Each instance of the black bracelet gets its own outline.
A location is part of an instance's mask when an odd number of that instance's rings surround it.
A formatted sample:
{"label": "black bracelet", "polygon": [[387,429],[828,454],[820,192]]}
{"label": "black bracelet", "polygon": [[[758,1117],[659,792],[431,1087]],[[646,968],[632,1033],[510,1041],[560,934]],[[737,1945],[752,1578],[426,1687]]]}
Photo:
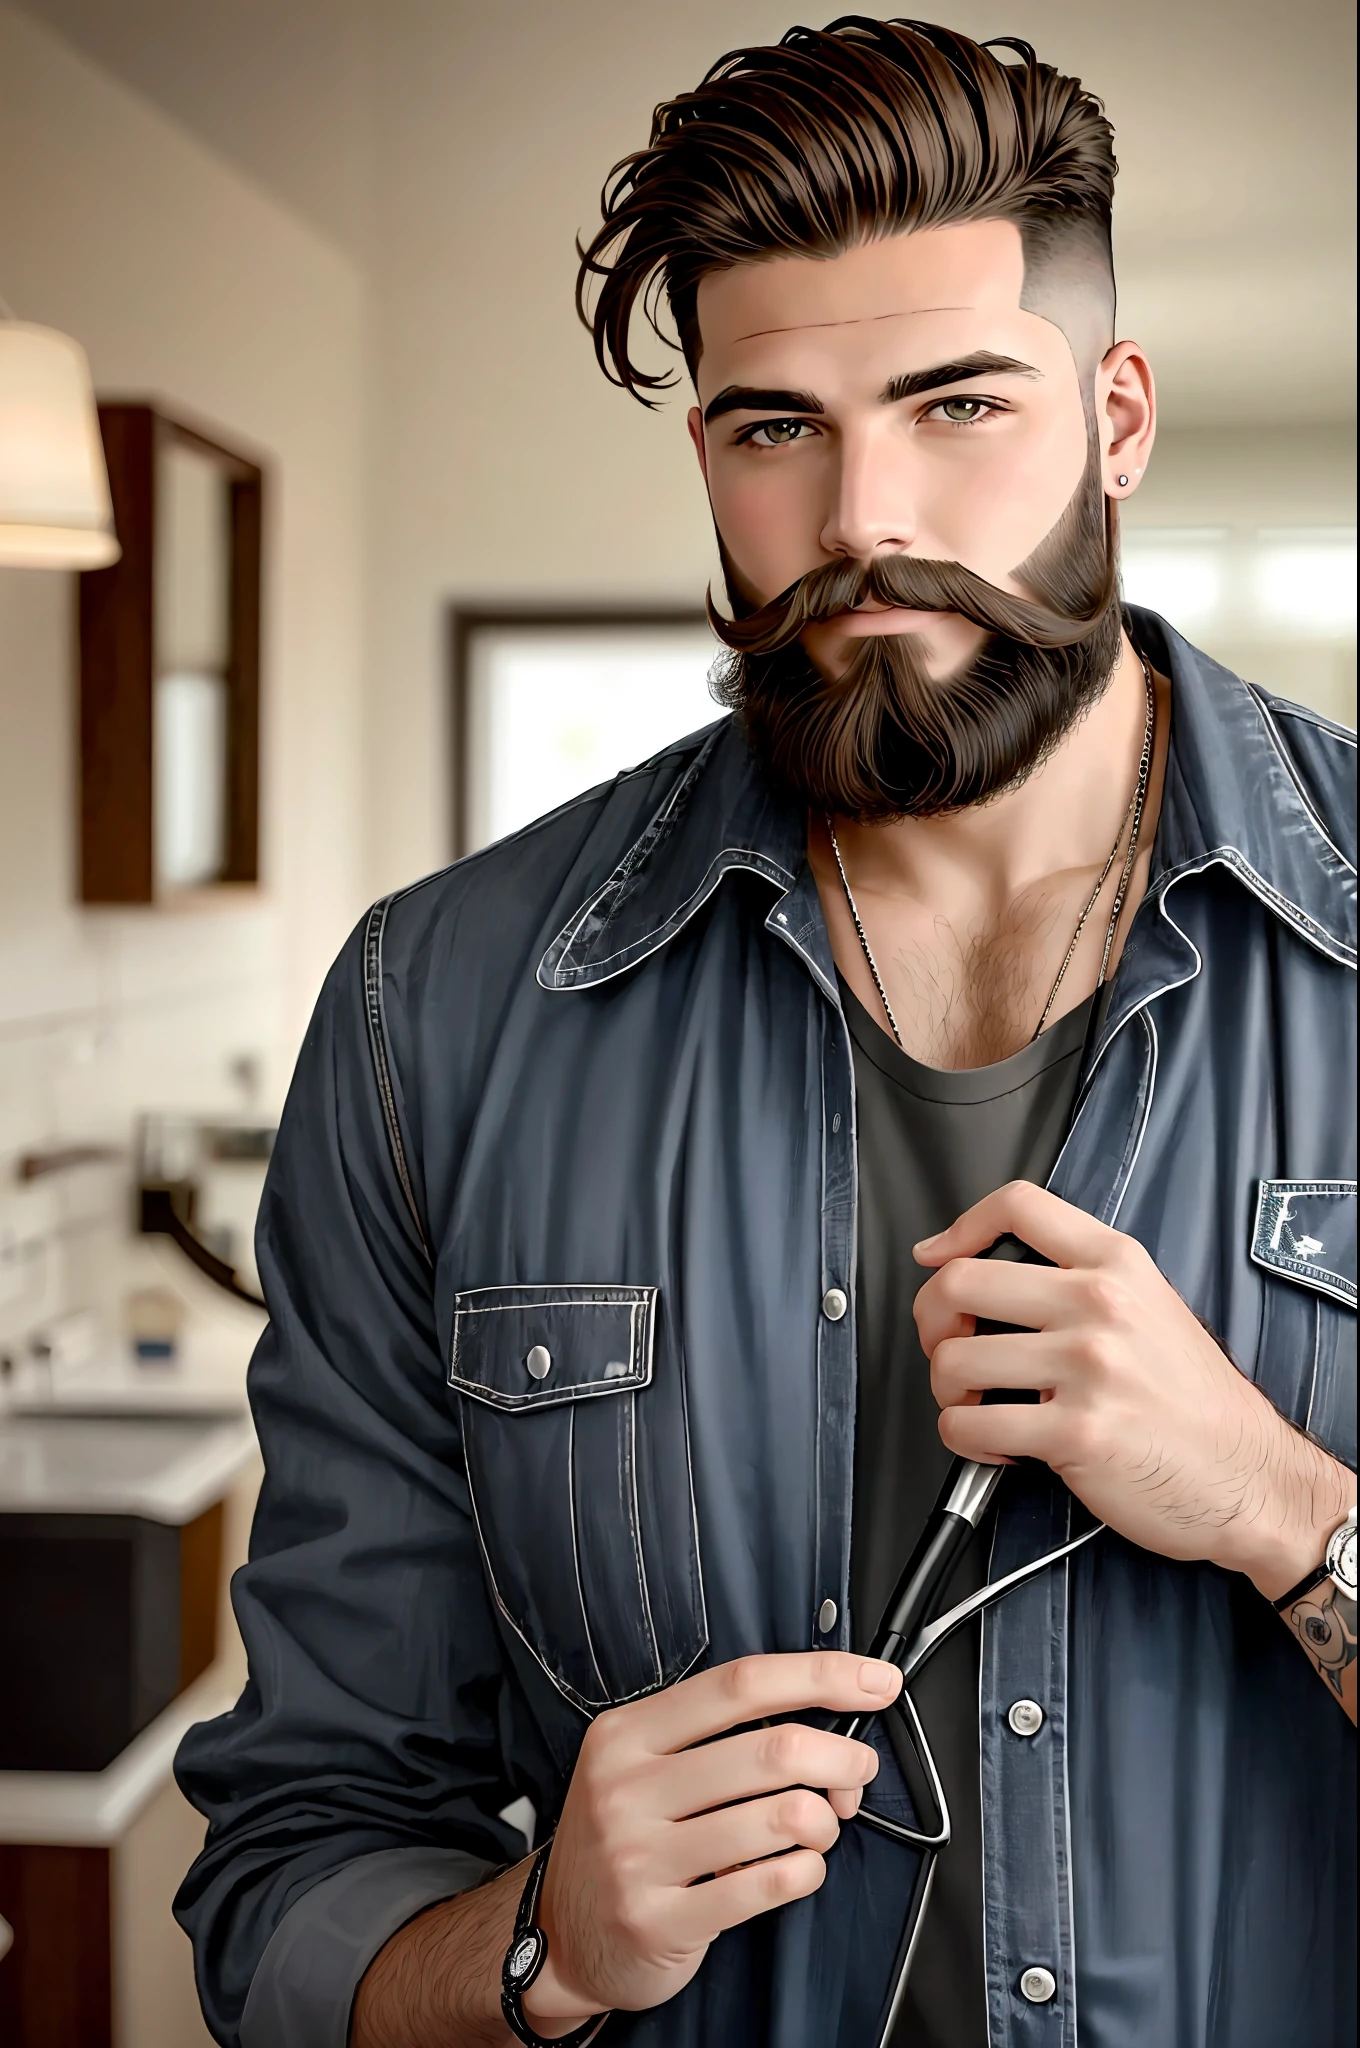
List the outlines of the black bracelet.
{"label": "black bracelet", "polygon": [[502,1968],[501,2008],[504,2019],[517,2039],[528,2048],[584,2048],[601,2026],[607,2014],[594,2015],[583,2026],[553,2040],[538,2034],[523,2014],[522,1997],[539,1976],[548,1957],[548,1940],[535,1920],[551,1845],[551,1838],[535,1852],[516,1915],[511,1941]]}

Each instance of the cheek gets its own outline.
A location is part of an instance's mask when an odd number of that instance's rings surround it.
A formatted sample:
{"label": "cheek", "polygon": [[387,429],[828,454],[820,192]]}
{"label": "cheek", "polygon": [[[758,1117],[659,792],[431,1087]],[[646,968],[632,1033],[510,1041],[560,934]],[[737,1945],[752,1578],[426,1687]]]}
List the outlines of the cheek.
{"label": "cheek", "polygon": [[998,436],[994,446],[980,451],[977,463],[941,466],[937,478],[936,521],[951,556],[998,585],[1008,582],[1013,571],[1032,554],[1061,518],[1081,480],[1087,457],[1084,422],[1076,430],[1066,421],[1036,435],[1010,440]]}
{"label": "cheek", "polygon": [[714,518],[726,548],[756,595],[764,602],[779,593],[823,558],[818,539],[817,496],[810,463],[772,461],[763,474],[756,460],[724,475],[722,465],[710,465],[710,494]]}

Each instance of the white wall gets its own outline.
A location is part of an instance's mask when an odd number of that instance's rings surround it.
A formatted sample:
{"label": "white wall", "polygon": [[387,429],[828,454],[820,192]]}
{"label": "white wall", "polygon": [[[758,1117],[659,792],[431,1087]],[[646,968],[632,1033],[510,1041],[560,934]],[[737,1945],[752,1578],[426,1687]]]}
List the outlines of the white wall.
{"label": "white wall", "polygon": [[164,110],[349,253],[362,257],[369,226],[371,71],[382,0],[191,0],[17,0],[18,10],[59,33],[102,67]]}
{"label": "white wall", "polygon": [[[352,262],[174,123],[24,17],[0,8],[0,292],[19,315],[75,334],[88,349],[100,393],[159,397],[262,453],[268,466],[264,675],[263,888],[255,899],[210,912],[89,911],[74,903],[73,579],[63,574],[0,570],[0,1220],[26,1232],[76,1198],[43,1182],[27,1193],[13,1188],[12,1161],[21,1150],[55,1139],[127,1138],[132,1111],[153,1106],[215,1107],[233,1100],[226,1062],[245,1050],[263,1057],[269,1105],[276,1105],[324,969],[366,900],[363,851],[361,477],[365,332],[364,288]],[[0,1290],[0,1342],[33,1306]]]}

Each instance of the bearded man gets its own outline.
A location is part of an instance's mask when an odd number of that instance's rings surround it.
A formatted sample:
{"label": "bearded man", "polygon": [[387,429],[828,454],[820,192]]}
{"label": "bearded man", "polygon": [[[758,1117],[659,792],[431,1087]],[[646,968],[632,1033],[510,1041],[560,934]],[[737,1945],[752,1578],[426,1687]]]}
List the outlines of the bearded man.
{"label": "bearded man", "polygon": [[[1112,134],[1097,102],[1018,43],[854,18],[726,57],[612,176],[582,285],[602,367],[644,400],[659,382],[632,355],[636,310],[668,300],[698,398],[689,420],[726,564],[727,719],[506,841],[377,905],[335,967],[302,1054],[264,1198],[259,1260],[272,1315],[251,1375],[267,1480],[237,1604],[252,1674],[238,1708],[186,1740],[179,1777],[212,1826],[180,1899],[215,2037],[248,2048],[425,2048],[594,2039],[641,2048],[1321,2047],[1354,2038],[1355,1273],[1353,736],[1236,679],[1118,596],[1117,516],[1153,449],[1154,381],[1140,347],[1114,338]],[[968,1537],[930,1601],[939,1646],[891,1714],[912,1647],[879,1623],[924,1527]],[[528,1797],[540,1845],[529,1859],[503,1810]],[[953,1453],[966,1458],[950,1515],[927,1522]]]}

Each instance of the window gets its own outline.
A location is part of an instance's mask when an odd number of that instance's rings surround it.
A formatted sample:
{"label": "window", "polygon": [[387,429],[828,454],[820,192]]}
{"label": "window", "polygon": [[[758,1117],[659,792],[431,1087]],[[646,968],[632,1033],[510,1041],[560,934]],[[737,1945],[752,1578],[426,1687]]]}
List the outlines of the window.
{"label": "window", "polygon": [[1350,725],[1355,723],[1356,535],[1355,527],[1244,529],[1208,528],[1126,528],[1120,545],[1126,598],[1155,611],[1215,658],[1257,683]]}
{"label": "window", "polygon": [[660,609],[583,612],[462,610],[453,614],[454,848],[459,855],[489,844],[716,719],[721,713],[708,688],[709,671],[721,650],[701,611]]}

